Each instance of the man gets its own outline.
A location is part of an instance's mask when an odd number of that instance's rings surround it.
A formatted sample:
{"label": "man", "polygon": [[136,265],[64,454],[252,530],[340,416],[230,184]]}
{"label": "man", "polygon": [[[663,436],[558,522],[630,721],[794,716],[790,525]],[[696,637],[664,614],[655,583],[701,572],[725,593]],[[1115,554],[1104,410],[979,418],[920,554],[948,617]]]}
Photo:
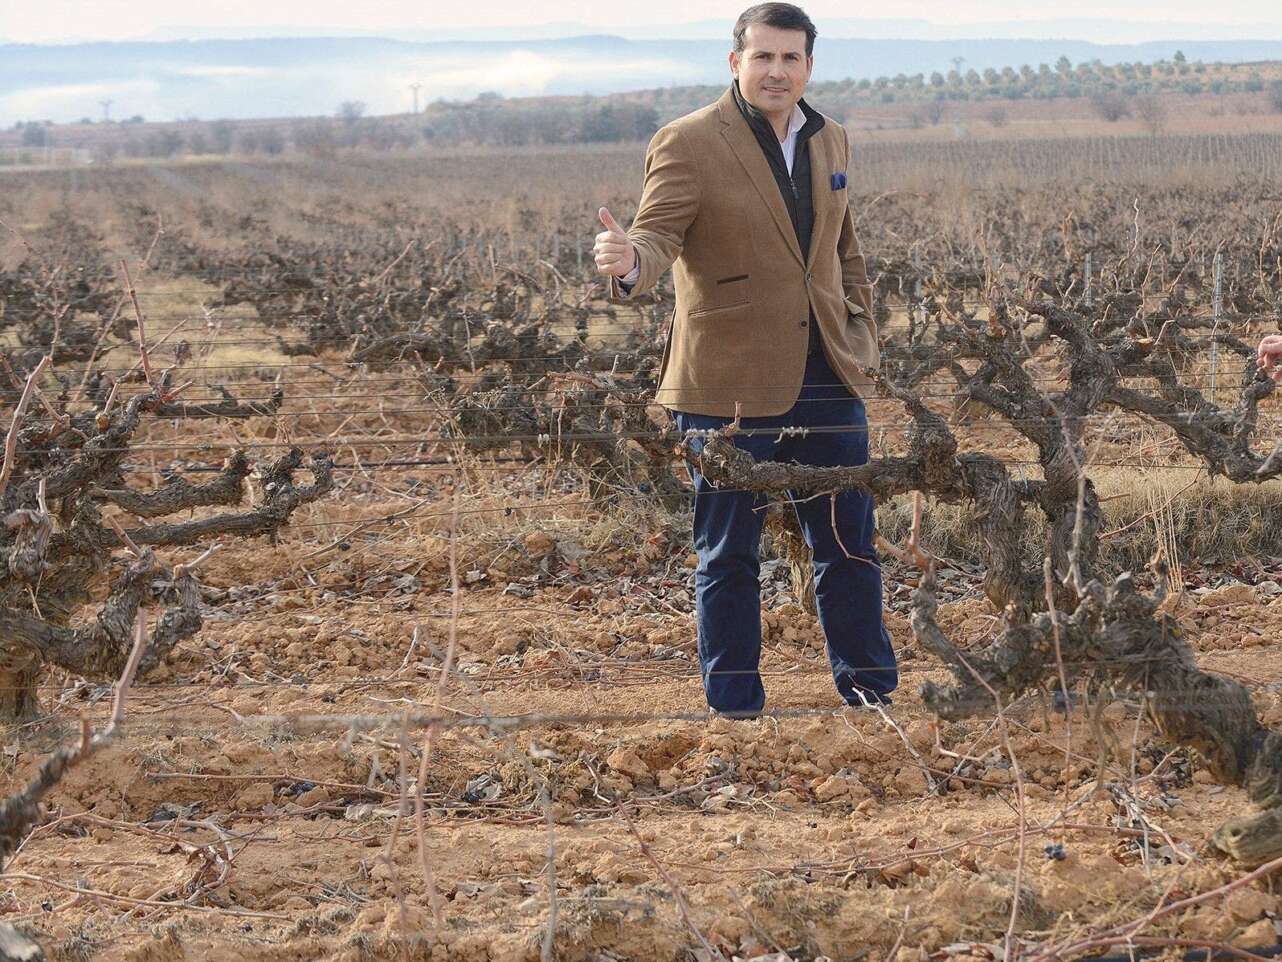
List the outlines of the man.
{"label": "man", "polygon": [[[655,135],[647,153],[642,197],[632,228],[625,232],[604,207],[594,250],[598,270],[610,277],[612,299],[622,302],[652,289],[663,272],[673,265],[677,304],[663,353],[658,396],[682,431],[719,429],[743,415],[734,443],[757,459],[833,466],[862,464],[869,458],[866,413],[858,392],[871,382],[863,370],[879,365],[879,349],[865,264],[854,230],[846,189],[849,142],[845,130],[801,99],[813,68],[814,25],[801,9],[788,3],[763,3],[744,11],[735,25],[729,62],[733,84],[717,102],[670,123]],[[761,713],[766,698],[758,670],[760,651],[759,545],[765,499],[745,492],[713,488],[690,463],[695,488],[696,610],[698,649],[707,699],[714,712],[747,718]],[[848,705],[886,703],[898,680],[895,658],[882,618],[882,591],[871,498],[852,490],[833,498],[797,493],[795,509],[812,554],[817,605],[837,689]]]}

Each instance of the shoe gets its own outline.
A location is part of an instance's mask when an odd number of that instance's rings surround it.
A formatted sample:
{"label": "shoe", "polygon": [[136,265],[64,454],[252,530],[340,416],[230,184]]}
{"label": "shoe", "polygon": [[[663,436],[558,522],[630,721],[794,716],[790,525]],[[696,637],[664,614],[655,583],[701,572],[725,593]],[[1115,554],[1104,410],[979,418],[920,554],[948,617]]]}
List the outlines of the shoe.
{"label": "shoe", "polygon": [[750,720],[759,718],[761,715],[761,711],[733,710],[724,711],[709,706],[708,713],[709,718],[725,718],[731,720]]}

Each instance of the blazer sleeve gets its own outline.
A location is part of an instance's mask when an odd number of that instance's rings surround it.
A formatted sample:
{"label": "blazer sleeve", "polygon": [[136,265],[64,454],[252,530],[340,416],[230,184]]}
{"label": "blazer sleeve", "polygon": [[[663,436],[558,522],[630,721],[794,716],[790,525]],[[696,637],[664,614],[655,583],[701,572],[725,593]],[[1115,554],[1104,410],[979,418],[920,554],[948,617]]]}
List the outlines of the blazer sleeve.
{"label": "blazer sleeve", "polygon": [[[850,320],[866,324],[872,336],[872,342],[876,343],[877,334],[873,314],[872,288],[869,282],[864,255],[855,231],[853,216],[847,203],[838,242],[838,252],[842,274],[843,293],[846,299],[861,310]],[[843,130],[844,154],[848,162],[850,155],[848,134]]]}
{"label": "blazer sleeve", "polygon": [[638,254],[640,273],[634,285],[624,290],[616,276],[610,279],[610,300],[627,301],[651,290],[682,252],[686,233],[698,210],[699,197],[696,159],[688,141],[675,126],[669,125],[657,132],[647,150],[642,194],[636,217],[627,233]]}

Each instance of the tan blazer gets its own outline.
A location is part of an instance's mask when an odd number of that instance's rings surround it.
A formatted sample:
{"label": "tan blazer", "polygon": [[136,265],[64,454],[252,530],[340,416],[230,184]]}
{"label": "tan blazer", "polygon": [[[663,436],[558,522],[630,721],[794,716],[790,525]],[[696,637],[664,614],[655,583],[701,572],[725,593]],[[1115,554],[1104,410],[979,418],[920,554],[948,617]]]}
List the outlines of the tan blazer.
{"label": "tan blazer", "polygon": [[813,305],[830,366],[854,395],[871,383],[862,369],[879,367],[879,346],[864,258],[856,237],[846,189],[832,190],[832,174],[848,170],[848,133],[831,118],[809,140],[814,216],[812,243],[808,258],[800,249],[785,202],[762,149],[728,90],[717,102],[667,124],[654,137],[647,151],[643,189],[638,212],[628,233],[638,252],[641,275],[627,295],[612,277],[610,299],[619,304],[650,291],[672,265],[677,303],[663,353],[657,400],[670,410],[733,417],[737,400],[745,417],[786,413],[799,395],[806,363],[809,308]]}

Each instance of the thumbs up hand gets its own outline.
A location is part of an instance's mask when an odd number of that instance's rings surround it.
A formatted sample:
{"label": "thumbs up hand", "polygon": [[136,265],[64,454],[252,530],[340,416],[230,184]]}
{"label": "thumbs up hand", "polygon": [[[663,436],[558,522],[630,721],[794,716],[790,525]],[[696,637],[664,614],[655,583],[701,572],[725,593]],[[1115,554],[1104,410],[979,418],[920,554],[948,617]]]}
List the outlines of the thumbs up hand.
{"label": "thumbs up hand", "polygon": [[596,235],[593,251],[598,270],[601,274],[623,277],[630,273],[637,261],[635,247],[622,228],[613,217],[607,208],[603,207],[598,211],[601,222],[606,229]]}
{"label": "thumbs up hand", "polygon": [[1282,335],[1268,335],[1259,343],[1257,358],[1258,366],[1264,370],[1275,382],[1282,383]]}

